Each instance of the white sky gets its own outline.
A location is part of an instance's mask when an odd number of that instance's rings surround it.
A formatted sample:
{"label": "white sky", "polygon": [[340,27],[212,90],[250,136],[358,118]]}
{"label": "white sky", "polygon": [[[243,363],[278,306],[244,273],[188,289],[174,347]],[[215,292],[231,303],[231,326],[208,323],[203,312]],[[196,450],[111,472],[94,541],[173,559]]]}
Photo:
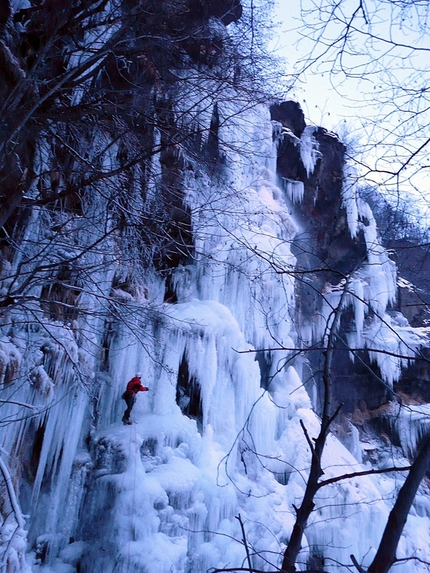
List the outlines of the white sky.
{"label": "white sky", "polygon": [[[291,94],[291,98],[299,102],[309,123],[320,125],[332,130],[340,123],[350,117],[356,117],[356,110],[351,108],[351,104],[346,101],[336,92],[331,84],[328,74],[318,74],[314,72],[300,78],[300,83]],[[278,36],[273,45],[274,51],[286,59],[288,72],[292,71],[295,64],[311,47],[311,43],[302,38],[297,30],[300,25],[300,0],[277,0],[275,7],[275,19],[281,23]]]}
{"label": "white sky", "polygon": [[[409,11],[399,29],[398,22],[385,4],[376,0],[368,0],[362,4],[371,11],[371,26],[365,25],[361,13],[354,23],[357,54],[365,44],[370,49],[376,63],[374,70],[363,80],[342,77],[341,73],[334,77],[326,70],[331,66],[321,61],[320,69],[326,73],[315,71],[315,67],[300,78],[298,84],[288,96],[300,103],[308,123],[319,125],[336,132],[345,140],[345,130],[354,139],[356,133],[360,134],[361,142],[368,146],[365,159],[382,170],[395,170],[429,138],[429,118],[430,101],[427,95],[430,79],[428,75],[430,60],[430,37],[428,33],[427,16],[423,3]],[[275,52],[287,59],[287,72],[293,74],[295,63],[311,51],[313,44],[311,40],[300,35],[299,28],[303,31],[303,23],[300,17],[300,5],[313,6],[312,0],[275,0],[274,19],[282,22],[277,38],[272,44]],[[419,211],[430,203],[430,158],[429,153],[421,155],[401,173],[401,179],[388,178],[380,173],[369,173],[368,182],[379,184],[384,181],[395,195],[399,191],[417,198],[416,203]],[[360,44],[361,39],[366,37],[359,31],[361,27],[387,39],[387,43]],[[390,97],[390,85],[396,86],[397,110],[379,102]],[[367,59],[355,55],[346,60],[348,65],[356,66],[358,76]],[[344,11],[351,13],[358,7],[356,0],[343,0]],[[407,135],[401,139],[401,145],[394,145],[394,127]],[[424,93],[422,98],[411,99],[410,94],[413,90]],[[392,39],[406,47],[392,49],[389,43]],[[337,35],[336,25],[332,24],[329,33],[331,38]],[[413,117],[416,110],[420,112],[418,124]],[[286,83],[291,82],[291,78],[286,77]],[[336,90],[331,83],[336,81]]]}

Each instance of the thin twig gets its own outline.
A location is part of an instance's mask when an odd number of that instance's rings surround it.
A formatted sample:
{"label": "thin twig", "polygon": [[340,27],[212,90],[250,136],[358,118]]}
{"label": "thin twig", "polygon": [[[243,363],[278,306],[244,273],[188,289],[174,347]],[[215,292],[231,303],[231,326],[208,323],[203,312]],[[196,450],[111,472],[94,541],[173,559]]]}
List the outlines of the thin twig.
{"label": "thin twig", "polygon": [[242,537],[246,553],[249,570],[250,573],[253,573],[249,549],[246,538],[244,526],[241,517],[240,513],[236,518],[239,521],[242,533]]}
{"label": "thin twig", "polygon": [[360,566],[355,557],[352,553],[350,556],[350,557],[354,565],[360,573],[366,573],[362,567]]}

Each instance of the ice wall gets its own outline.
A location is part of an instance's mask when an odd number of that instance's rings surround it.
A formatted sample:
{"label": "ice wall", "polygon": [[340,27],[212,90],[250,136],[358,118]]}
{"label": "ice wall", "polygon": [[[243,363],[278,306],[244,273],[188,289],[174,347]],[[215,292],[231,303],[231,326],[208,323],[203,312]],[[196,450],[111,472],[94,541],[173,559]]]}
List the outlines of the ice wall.
{"label": "ice wall", "polygon": [[[324,346],[335,308],[353,308],[355,322],[349,337],[351,346],[371,345],[386,383],[394,382],[403,364],[394,354],[412,352],[420,343],[419,334],[385,311],[395,295],[395,268],[379,244],[373,220],[366,204],[351,206],[352,196],[345,197],[353,235],[360,226],[366,237],[369,258],[343,283],[326,286],[320,314],[305,324],[296,324],[295,259],[290,248],[298,227],[294,219],[294,198],[278,185],[273,169],[277,152],[268,111],[263,105],[246,110],[234,104],[234,93],[225,93],[218,110],[221,116],[219,138],[226,153],[223,173],[213,177],[190,156],[184,180],[184,199],[190,211],[195,248],[194,260],[171,271],[176,302],[163,302],[164,277],[154,271],[142,272],[135,294],[110,289],[115,268],[122,263],[114,240],[103,253],[103,266],[77,297],[78,316],[67,323],[47,317],[38,302],[44,281],[4,323],[0,345],[6,403],[2,403],[2,451],[22,457],[22,468],[15,475],[29,535],[28,561],[35,573],[113,572],[200,573],[211,568],[243,567],[246,556],[238,517],[243,522],[255,569],[272,570],[277,567],[294,521],[294,507],[301,502],[310,461],[309,448],[299,422],[303,421],[311,438],[317,436],[319,423],[308,395],[301,344],[318,340]],[[309,559],[322,559],[327,572],[343,571],[351,553],[368,565],[379,541],[394,496],[402,481],[401,475],[349,479],[321,490],[305,534],[299,566],[304,570]],[[398,556],[416,555],[430,561],[429,511],[423,503],[408,522]],[[46,235],[42,211],[35,210],[14,265],[25,264],[44,241],[50,242],[50,252],[73,247]],[[325,478],[362,469],[361,463],[334,436],[330,436],[324,456]],[[101,203],[89,205],[94,225],[79,228],[79,219],[65,222],[80,240],[79,249],[96,240],[109,223]],[[151,391],[139,395],[130,426],[121,425],[124,385],[138,371],[145,373],[143,382]],[[308,175],[318,159],[310,128],[300,148]],[[109,324],[110,337],[106,341],[104,304],[115,305],[116,320]],[[404,329],[405,347],[398,348],[392,325]],[[398,563],[396,572],[410,571],[409,563]],[[393,351],[381,360],[375,349]],[[423,563],[415,562],[414,571],[427,571]],[[23,418],[21,425],[7,422]],[[162,169],[154,158],[154,170]]]}

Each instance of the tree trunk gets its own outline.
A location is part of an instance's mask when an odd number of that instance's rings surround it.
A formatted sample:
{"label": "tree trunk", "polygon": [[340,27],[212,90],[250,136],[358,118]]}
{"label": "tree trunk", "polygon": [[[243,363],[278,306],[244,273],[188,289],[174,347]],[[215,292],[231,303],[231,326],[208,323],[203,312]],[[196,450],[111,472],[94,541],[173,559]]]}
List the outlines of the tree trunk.
{"label": "tree trunk", "polygon": [[368,573],[387,573],[393,564],[396,558],[396,550],[411,506],[419,486],[429,467],[430,455],[430,433],[425,440],[418,455],[413,464],[406,480],[399,492],[396,502],[391,512],[375,557],[368,569]]}
{"label": "tree trunk", "polygon": [[326,440],[330,430],[331,423],[340,411],[341,405],[332,416],[332,388],[330,376],[337,331],[341,315],[341,311],[344,299],[348,290],[346,285],[337,307],[333,312],[333,321],[329,329],[327,347],[324,353],[324,370],[323,374],[324,396],[320,430],[314,444],[311,440],[303,423],[301,424],[311,452],[311,466],[301,507],[296,510],[296,519],[291,536],[284,553],[281,571],[285,573],[294,573],[296,569],[295,564],[301,548],[302,539],[309,517],[315,507],[314,498],[320,486],[319,479],[323,473],[321,463]]}
{"label": "tree trunk", "polygon": [[304,498],[300,507],[297,511],[296,519],[289,542],[284,554],[281,573],[293,573],[296,571],[295,564],[301,548],[302,539],[309,516],[314,508],[314,504],[313,499],[318,489],[318,479],[321,474],[320,469],[320,463],[316,462],[312,466]]}

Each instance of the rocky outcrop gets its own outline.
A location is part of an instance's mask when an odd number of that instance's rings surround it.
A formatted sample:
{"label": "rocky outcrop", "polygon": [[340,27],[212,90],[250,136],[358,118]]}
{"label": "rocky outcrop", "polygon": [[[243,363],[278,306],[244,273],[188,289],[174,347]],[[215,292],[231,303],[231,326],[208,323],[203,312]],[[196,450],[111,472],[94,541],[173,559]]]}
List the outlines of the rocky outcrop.
{"label": "rocky outcrop", "polygon": [[[303,198],[294,203],[295,218],[299,225],[299,231],[294,242],[294,252],[297,258],[297,271],[301,274],[298,283],[298,323],[312,323],[322,312],[324,293],[329,291],[333,285],[339,285],[367,260],[367,247],[362,229],[352,238],[342,194],[344,183],[345,147],[336,135],[320,127],[310,128],[306,126],[303,114],[297,103],[289,101],[271,107],[272,119],[282,125],[282,135],[278,144],[277,172],[282,180],[301,182],[304,188]],[[352,362],[347,341],[355,317],[351,307],[343,310],[333,358],[331,377],[335,402],[343,405],[343,412],[348,413],[362,407],[372,410],[379,407],[393,397],[393,391],[382,380],[378,366],[370,360],[366,350],[354,352],[355,358]],[[405,311],[405,316],[411,319],[413,325],[417,325],[418,313],[425,313],[424,306],[418,307],[418,293],[403,288],[398,299],[398,310]],[[319,351],[307,353],[307,358],[318,389],[317,395],[321,396],[321,371],[324,359]],[[305,165],[303,156],[304,138],[305,130],[311,129],[314,142],[315,160],[310,171]]]}

